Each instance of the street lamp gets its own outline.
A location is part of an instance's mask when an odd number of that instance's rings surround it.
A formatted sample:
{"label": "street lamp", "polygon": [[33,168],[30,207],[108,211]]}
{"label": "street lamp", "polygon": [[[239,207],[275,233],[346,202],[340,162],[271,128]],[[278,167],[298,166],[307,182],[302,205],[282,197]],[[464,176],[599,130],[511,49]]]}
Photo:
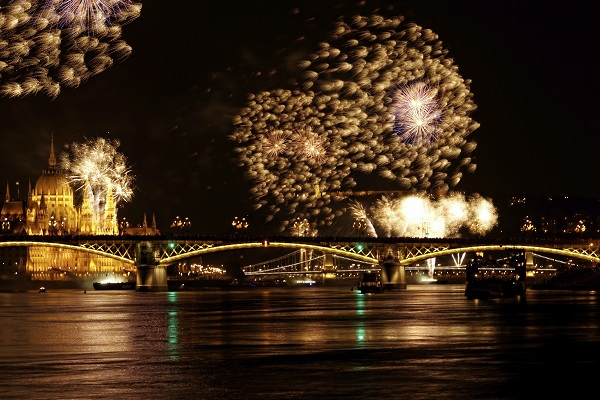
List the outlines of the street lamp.
{"label": "street lamp", "polygon": [[297,217],[293,225],[293,227],[298,236],[304,236],[308,234],[309,226],[308,220],[306,219],[302,219],[299,217]]}
{"label": "street lamp", "polygon": [[119,229],[121,234],[125,234],[127,228],[129,228],[129,222],[128,222],[126,217],[123,217],[119,223]]}
{"label": "street lamp", "polygon": [[51,234],[56,234],[57,226],[57,222],[54,213],[50,216],[50,219],[48,223],[49,227],[49,230]]}
{"label": "street lamp", "polygon": [[171,228],[177,228],[183,230],[189,230],[191,226],[191,222],[189,218],[187,216],[183,219],[178,216],[177,216],[171,225]]}
{"label": "street lamp", "polygon": [[249,224],[245,217],[241,218],[241,219],[236,216],[234,218],[232,222],[232,226],[237,230],[235,231],[240,231],[240,230],[248,228]]}

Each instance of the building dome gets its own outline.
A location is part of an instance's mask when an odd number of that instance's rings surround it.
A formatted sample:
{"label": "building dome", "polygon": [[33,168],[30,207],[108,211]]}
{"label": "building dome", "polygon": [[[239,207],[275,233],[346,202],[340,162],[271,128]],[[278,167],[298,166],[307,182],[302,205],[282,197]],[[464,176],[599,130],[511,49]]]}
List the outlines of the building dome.
{"label": "building dome", "polygon": [[50,168],[44,171],[37,181],[34,189],[34,193],[39,196],[44,195],[45,197],[52,196],[73,196],[73,190],[69,184],[66,175],[59,170]]}
{"label": "building dome", "polygon": [[34,190],[35,196],[53,197],[55,198],[67,196],[72,198],[73,194],[73,190],[69,184],[66,176],[63,171],[57,168],[57,164],[54,152],[53,136],[51,139],[50,153],[48,167],[37,180]]}

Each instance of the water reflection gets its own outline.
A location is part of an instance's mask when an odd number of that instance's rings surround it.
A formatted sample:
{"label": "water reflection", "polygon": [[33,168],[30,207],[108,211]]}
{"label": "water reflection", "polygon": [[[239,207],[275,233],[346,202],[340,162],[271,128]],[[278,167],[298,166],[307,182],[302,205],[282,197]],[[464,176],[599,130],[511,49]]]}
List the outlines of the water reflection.
{"label": "water reflection", "polygon": [[365,301],[365,295],[360,293],[356,295],[356,331],[357,347],[362,347],[364,339],[365,341],[366,332],[364,324],[362,317],[364,313]]}
{"label": "water reflection", "polygon": [[[177,292],[170,293],[98,292],[0,293],[0,386],[3,398],[113,398],[118,391],[120,398],[149,398],[292,399],[341,397],[350,399],[379,398],[443,399],[448,398],[510,399],[550,397],[565,382],[573,399],[594,385],[586,377],[598,367],[600,316],[597,293],[530,292],[526,301],[470,301],[464,298],[462,287],[434,285],[368,296],[337,288],[255,288],[237,291]],[[539,384],[547,381],[553,375],[553,388]]]}
{"label": "water reflection", "polygon": [[167,340],[168,346],[167,350],[171,360],[177,360],[180,358],[179,351],[179,335],[178,312],[177,306],[178,300],[178,292],[168,292],[167,297],[169,302],[170,308],[167,313]]}

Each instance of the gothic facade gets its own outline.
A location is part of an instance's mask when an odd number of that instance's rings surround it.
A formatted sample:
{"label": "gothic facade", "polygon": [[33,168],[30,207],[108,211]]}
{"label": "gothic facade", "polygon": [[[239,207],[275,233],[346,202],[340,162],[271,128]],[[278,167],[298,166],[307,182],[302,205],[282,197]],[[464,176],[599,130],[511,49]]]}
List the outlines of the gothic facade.
{"label": "gothic facade", "polygon": [[[93,210],[89,192],[81,193],[79,204],[76,200],[78,196],[69,183],[66,174],[58,167],[54,151],[53,139],[51,140],[48,167],[44,170],[33,187],[30,182],[26,200],[20,199],[20,192],[16,194],[16,201],[11,196],[8,183],[5,199],[0,212],[0,234],[8,236],[21,235],[29,236],[50,235],[118,235],[117,211],[111,193],[107,193],[107,199],[102,206],[103,210]],[[22,276],[31,281],[60,281],[77,283],[73,286],[81,286],[84,282],[106,279],[126,280],[133,271],[121,261],[99,255],[63,248],[52,248],[44,246],[0,248],[0,280],[14,280]]]}
{"label": "gothic facade", "polygon": [[117,219],[117,211],[111,192],[107,193],[106,198],[101,210],[93,210],[90,198],[91,194],[88,189],[83,191],[81,204],[77,204],[74,190],[69,183],[65,172],[58,167],[54,151],[53,139],[51,141],[48,167],[42,173],[33,187],[29,184],[27,200],[12,200],[8,183],[5,200],[0,215],[3,233],[35,235],[63,235],[72,234],[95,235],[119,235],[119,229]]}

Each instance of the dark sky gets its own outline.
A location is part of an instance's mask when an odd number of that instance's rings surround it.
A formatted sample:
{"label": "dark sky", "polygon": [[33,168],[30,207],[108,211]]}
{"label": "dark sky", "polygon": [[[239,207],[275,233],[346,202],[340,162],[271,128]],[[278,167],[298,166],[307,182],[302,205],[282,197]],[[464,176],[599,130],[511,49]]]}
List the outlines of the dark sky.
{"label": "dark sky", "polygon": [[[55,100],[44,95],[0,99],[0,130],[3,140],[3,155],[0,159],[0,179],[5,182],[36,180],[47,163],[50,137],[53,133],[58,154],[64,144],[96,137],[115,138],[121,141],[120,151],[126,155],[136,177],[136,195],[119,213],[135,223],[140,223],[144,213],[156,216],[158,225],[164,232],[175,216],[190,217],[197,233],[226,233],[234,216],[247,216],[253,227],[266,227],[262,215],[253,214],[247,190],[250,184],[232,160],[232,144],[226,137],[231,131],[231,118],[244,103],[247,94],[280,85],[276,80],[295,73],[291,61],[314,51],[317,43],[324,40],[334,18],[355,8],[356,2],[321,0],[256,0],[245,2],[212,1],[144,2],[140,17],[124,27],[122,38],[134,49],[132,55],[75,88],[65,88]],[[477,109],[471,116],[482,125],[472,136],[479,145],[474,153],[477,171],[464,177],[456,189],[492,197],[503,194],[600,197],[598,178],[598,119],[597,12],[599,7],[588,1],[576,0],[554,7],[543,1],[486,2],[482,1],[387,1],[378,3],[394,6],[395,13],[437,33],[464,78],[472,80],[471,89]],[[377,7],[374,0],[359,8]]]}

